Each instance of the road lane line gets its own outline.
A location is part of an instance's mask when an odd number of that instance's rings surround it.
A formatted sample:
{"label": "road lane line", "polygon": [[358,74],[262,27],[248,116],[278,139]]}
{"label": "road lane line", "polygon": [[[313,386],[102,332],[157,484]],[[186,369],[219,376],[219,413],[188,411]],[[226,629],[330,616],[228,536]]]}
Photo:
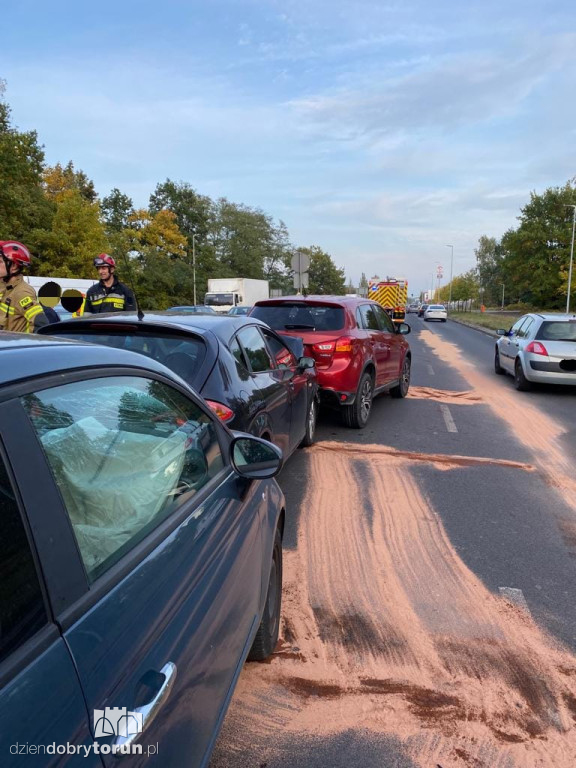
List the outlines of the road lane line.
{"label": "road lane line", "polygon": [[431,364],[427,364],[428,373],[431,375],[435,375],[435,372]]}
{"label": "road lane line", "polygon": [[530,614],[530,610],[522,591],[518,588],[504,587],[499,587],[499,591],[502,597],[521,608]]}
{"label": "road lane line", "polygon": [[440,405],[441,410],[443,415],[446,426],[448,432],[457,434],[458,430],[451,414],[449,407],[446,405]]}

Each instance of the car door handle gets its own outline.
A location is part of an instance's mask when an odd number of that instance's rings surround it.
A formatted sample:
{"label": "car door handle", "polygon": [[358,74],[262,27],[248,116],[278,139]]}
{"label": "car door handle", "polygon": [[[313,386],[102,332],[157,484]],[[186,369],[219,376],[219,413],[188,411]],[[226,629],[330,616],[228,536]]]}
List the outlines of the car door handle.
{"label": "car door handle", "polygon": [[[112,746],[118,748],[135,743],[146,729],[150,725],[169,696],[175,681],[177,672],[176,664],[168,661],[159,672],[166,678],[156,694],[150,702],[134,709],[133,712],[142,716],[142,725],[138,733],[134,733],[123,736],[118,735]],[[125,753],[120,750],[116,752],[117,757],[131,752],[127,748]]]}

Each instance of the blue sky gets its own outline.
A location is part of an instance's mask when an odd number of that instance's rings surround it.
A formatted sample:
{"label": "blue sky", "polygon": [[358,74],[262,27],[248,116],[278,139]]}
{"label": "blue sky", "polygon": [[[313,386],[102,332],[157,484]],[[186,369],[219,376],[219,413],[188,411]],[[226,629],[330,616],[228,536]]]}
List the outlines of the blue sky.
{"label": "blue sky", "polygon": [[168,177],[189,182],[201,193],[259,207],[286,224],[295,245],[322,245],[355,282],[364,273],[407,277],[415,292],[428,286],[438,261],[449,273],[449,243],[454,244],[454,274],[474,265],[473,251],[481,234],[499,237],[512,225],[531,192],[563,184],[576,174],[576,12],[567,1],[399,2],[313,0],[122,1],[92,3],[16,0],[2,11],[3,26],[15,44],[0,53],[0,78],[5,78],[14,121],[22,129],[37,128],[49,163],[72,161],[94,179],[101,197],[116,186],[144,206],[157,183]]}

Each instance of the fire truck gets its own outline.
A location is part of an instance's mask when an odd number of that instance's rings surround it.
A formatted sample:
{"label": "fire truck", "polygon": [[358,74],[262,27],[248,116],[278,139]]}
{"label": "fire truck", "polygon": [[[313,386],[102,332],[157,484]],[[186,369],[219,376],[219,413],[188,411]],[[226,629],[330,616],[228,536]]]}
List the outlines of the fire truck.
{"label": "fire truck", "polygon": [[392,319],[396,323],[401,323],[405,321],[405,314],[408,297],[408,285],[407,280],[403,279],[388,278],[385,280],[370,280],[368,288],[368,298],[376,301],[387,311]]}

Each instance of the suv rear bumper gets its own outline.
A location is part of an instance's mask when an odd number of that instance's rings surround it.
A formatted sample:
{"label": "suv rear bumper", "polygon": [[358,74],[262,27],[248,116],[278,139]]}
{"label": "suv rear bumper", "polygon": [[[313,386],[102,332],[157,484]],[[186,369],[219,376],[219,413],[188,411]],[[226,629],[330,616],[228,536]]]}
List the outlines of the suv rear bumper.
{"label": "suv rear bumper", "polygon": [[345,405],[351,405],[355,402],[356,392],[351,392],[339,391],[328,389],[320,389],[319,392],[321,403],[333,407],[337,407]]}

